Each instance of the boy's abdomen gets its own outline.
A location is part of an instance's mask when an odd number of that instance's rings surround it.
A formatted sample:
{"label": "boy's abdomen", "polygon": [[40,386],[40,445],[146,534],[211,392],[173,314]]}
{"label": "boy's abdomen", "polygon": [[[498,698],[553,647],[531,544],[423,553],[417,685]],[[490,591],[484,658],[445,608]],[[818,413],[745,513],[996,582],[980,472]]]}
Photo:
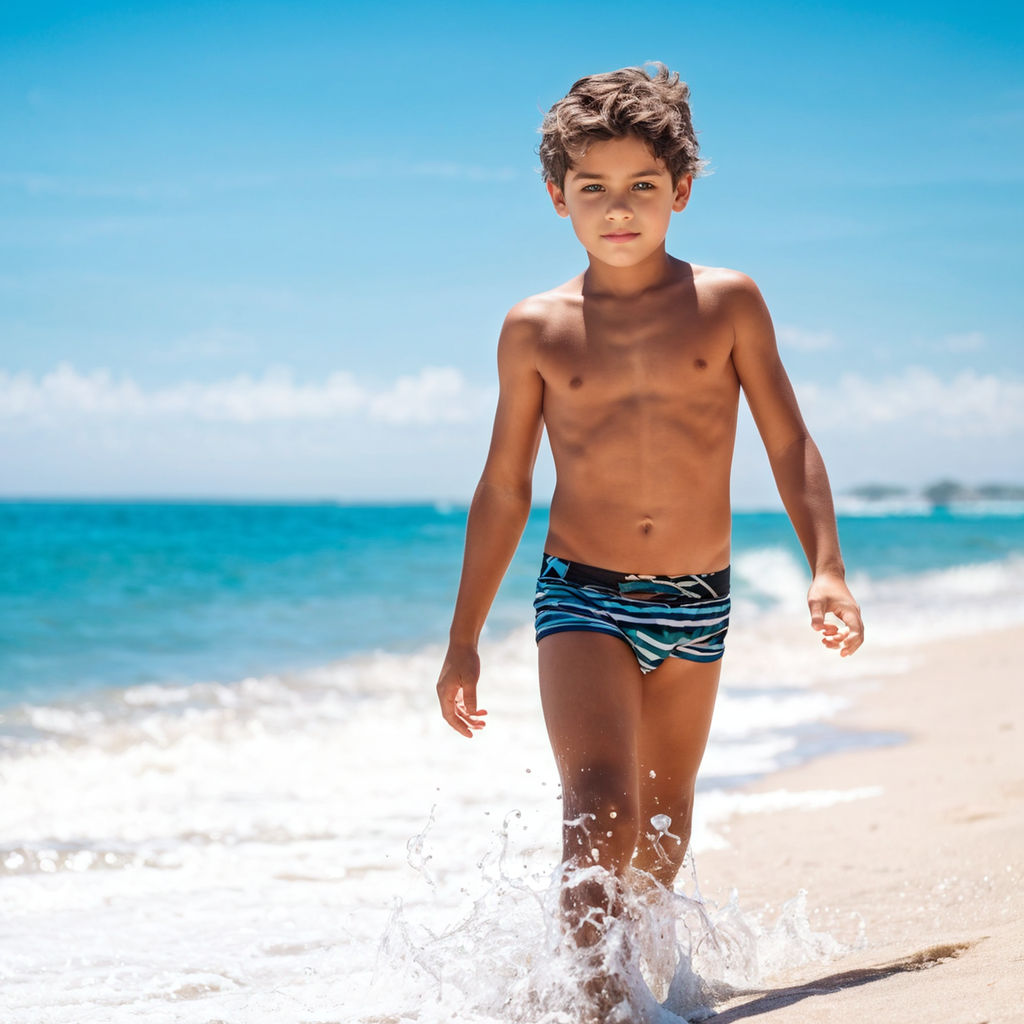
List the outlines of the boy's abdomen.
{"label": "boy's abdomen", "polygon": [[591,486],[566,487],[561,478],[552,497],[546,551],[564,558],[617,571],[642,574],[677,575],[718,571],[729,564],[731,526],[728,471],[723,479],[691,481],[688,487],[681,478],[675,486],[668,486],[658,502],[642,501],[627,478],[620,486],[611,481],[604,489]]}

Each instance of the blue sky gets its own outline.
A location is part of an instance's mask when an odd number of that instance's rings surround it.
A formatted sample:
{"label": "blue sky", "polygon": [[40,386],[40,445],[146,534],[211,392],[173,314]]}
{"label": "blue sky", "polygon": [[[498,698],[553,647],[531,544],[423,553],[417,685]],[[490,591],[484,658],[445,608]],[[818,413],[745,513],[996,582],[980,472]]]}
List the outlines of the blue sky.
{"label": "blue sky", "polygon": [[[669,251],[690,261],[741,268],[757,279],[773,312],[784,358],[838,490],[869,480],[923,484],[946,474],[976,482],[1024,478],[1024,256],[1024,17],[1009,5],[917,4],[607,4],[133,4],[5,4],[0,19],[0,495],[178,495],[370,498],[467,498],[483,461],[494,398],[494,342],[505,310],[520,298],[574,276],[585,262],[569,226],[551,212],[537,172],[536,130],[543,111],[583,74],[659,58],[690,81],[695,124],[712,170],[669,232]],[[768,466],[746,421],[738,444],[734,489],[738,504],[774,503]],[[550,492],[551,466],[538,470],[537,498]]]}

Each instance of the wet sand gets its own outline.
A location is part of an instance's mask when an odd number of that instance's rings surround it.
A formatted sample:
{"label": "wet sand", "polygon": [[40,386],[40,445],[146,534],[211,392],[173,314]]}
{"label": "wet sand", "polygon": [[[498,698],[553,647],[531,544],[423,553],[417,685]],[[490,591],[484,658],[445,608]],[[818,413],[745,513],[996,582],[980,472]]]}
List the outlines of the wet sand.
{"label": "wet sand", "polygon": [[[881,788],[879,795],[814,810],[793,810],[741,816],[720,829],[730,848],[701,853],[697,865],[703,894],[722,904],[736,884],[743,909],[767,908],[766,919],[799,890],[805,888],[811,925],[849,942],[856,936],[854,914],[863,917],[864,935],[859,948],[828,964],[810,964],[764,981],[763,987],[721,1004],[713,1021],[805,1024],[882,1021],[898,1024],[975,1024],[1024,1021],[1024,767],[1023,628],[939,643],[909,652],[912,667],[896,675],[882,675],[852,690],[854,705],[837,720],[850,729],[890,730],[907,735],[904,744],[828,756],[766,780],[751,791]],[[829,683],[850,694],[851,683]]]}

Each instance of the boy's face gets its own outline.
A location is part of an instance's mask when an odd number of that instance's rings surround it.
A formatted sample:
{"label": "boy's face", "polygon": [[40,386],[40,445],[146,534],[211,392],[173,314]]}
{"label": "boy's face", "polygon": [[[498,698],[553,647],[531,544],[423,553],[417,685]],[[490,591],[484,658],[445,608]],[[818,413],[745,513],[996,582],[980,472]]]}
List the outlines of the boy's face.
{"label": "boy's face", "polygon": [[689,198],[692,178],[688,175],[673,186],[670,174],[662,161],[655,158],[647,144],[635,135],[593,143],[567,173],[563,189],[550,182],[547,186],[557,213],[570,218],[576,235],[591,256],[613,266],[634,266],[663,246],[672,213],[683,210]]}

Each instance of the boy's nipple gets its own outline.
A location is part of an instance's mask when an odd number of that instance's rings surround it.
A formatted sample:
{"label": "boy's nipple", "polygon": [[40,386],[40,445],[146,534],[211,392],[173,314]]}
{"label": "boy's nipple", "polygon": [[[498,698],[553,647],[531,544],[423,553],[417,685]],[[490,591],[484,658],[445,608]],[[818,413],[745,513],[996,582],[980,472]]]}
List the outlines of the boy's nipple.
{"label": "boy's nipple", "polygon": [[582,387],[583,383],[583,378],[580,376],[575,376],[569,381],[570,388],[575,389]]}

